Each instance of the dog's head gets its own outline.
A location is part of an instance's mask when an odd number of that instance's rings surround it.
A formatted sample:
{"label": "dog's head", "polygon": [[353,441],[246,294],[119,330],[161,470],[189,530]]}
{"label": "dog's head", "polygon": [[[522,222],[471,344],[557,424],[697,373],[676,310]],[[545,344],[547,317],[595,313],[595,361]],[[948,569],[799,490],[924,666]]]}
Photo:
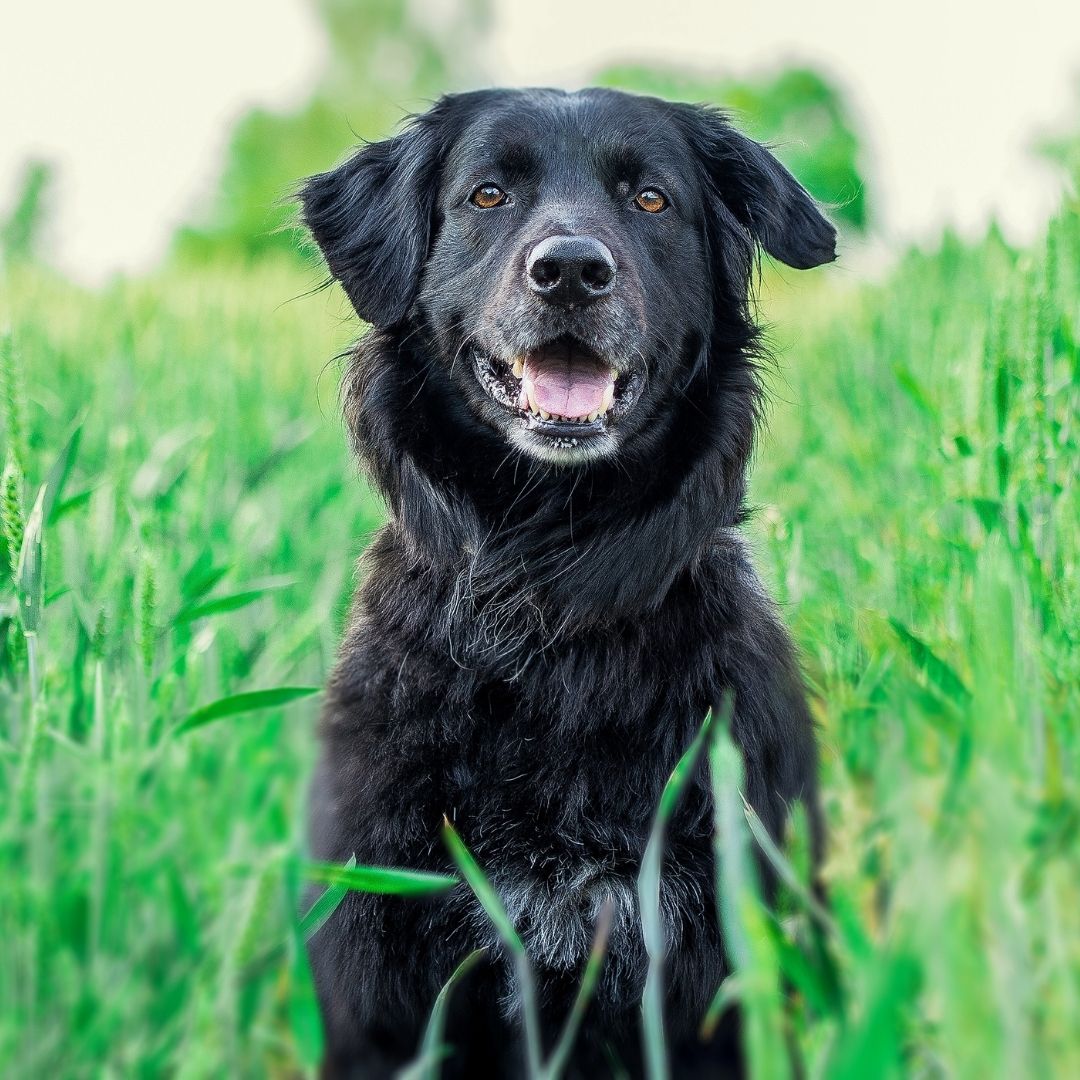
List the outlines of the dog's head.
{"label": "dog's head", "polygon": [[466,406],[462,414],[529,456],[575,466],[634,448],[647,452],[671,424],[693,381],[705,372],[717,340],[735,354],[754,340],[746,304],[756,245],[790,267],[808,268],[833,260],[835,233],[806,192],[766,149],[742,135],[714,110],[610,91],[496,90],[445,97],[394,138],[365,146],[337,169],[311,178],[301,192],[304,219],[359,315],[380,329],[429,342],[444,383]]}

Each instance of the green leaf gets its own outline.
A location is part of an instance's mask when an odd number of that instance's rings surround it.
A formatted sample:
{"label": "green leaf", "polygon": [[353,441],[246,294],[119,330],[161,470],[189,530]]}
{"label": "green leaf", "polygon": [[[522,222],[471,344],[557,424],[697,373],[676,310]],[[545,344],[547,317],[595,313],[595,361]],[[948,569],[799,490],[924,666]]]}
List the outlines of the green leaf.
{"label": "green leaf", "polygon": [[738,1002],[742,992],[740,982],[737,974],[729,974],[723,980],[708,1007],[700,1027],[700,1037],[703,1042],[711,1041],[720,1020],[727,1011]]}
{"label": "green leaf", "polygon": [[681,800],[685,788],[699,761],[713,723],[713,710],[709,709],[698,732],[690,746],[677,763],[663,790],[654,823],[654,831],[658,825],[664,829]]}
{"label": "green leaf", "polygon": [[202,935],[202,931],[198,915],[185,887],[180,867],[173,863],[166,863],[164,869],[165,882],[169,897],[169,909],[173,922],[175,939],[186,954],[195,957],[199,957]]}
{"label": "green leaf", "polygon": [[744,970],[752,960],[744,926],[738,915],[743,896],[760,899],[760,887],[749,849],[749,836],[742,810],[743,758],[730,736],[731,698],[728,694],[723,701],[724,714],[709,747],[710,776],[713,796],[714,824],[714,852],[717,875],[717,898],[725,952],[733,971]]}
{"label": "green leaf", "polygon": [[817,957],[817,961],[788,939],[779,923],[773,917],[768,924],[772,943],[781,971],[793,988],[803,995],[809,1007],[822,1016],[835,1016],[839,1021],[843,1022],[843,1002],[833,966],[827,953],[822,953]]}
{"label": "green leaf", "polygon": [[46,608],[51,605],[66,595],[73,592],[72,586],[61,586],[49,592],[44,598],[43,604]]}
{"label": "green leaf", "polygon": [[751,832],[760,849],[779,877],[806,909],[827,932],[836,934],[836,927],[829,913],[802,882],[793,866],[776,845],[768,831],[751,805],[744,799],[744,813]]}
{"label": "green leaf", "polygon": [[1002,505],[1000,500],[974,497],[958,500],[961,505],[970,505],[977,515],[985,531],[990,532],[998,525],[1002,517]]}
{"label": "green leaf", "polygon": [[972,457],[975,451],[970,439],[965,434],[958,434],[953,437],[953,442],[956,452],[963,457]]}
{"label": "green leaf", "polygon": [[458,965],[441,989],[430,1014],[417,1058],[399,1074],[398,1080],[438,1080],[439,1072],[438,1066],[440,1061],[447,1057],[449,1052],[443,1041],[445,1032],[446,1014],[451,993],[460,980],[477,964],[486,953],[486,949],[477,949],[465,957]]}
{"label": "green leaf", "polygon": [[193,601],[209,592],[224,576],[230,569],[229,565],[215,565],[211,552],[204,548],[185,573],[181,583],[181,595],[188,601]]}
{"label": "green leaf", "polygon": [[36,633],[40,628],[43,593],[43,574],[42,535],[44,515],[44,502],[47,488],[43,485],[39,490],[34,506],[26,524],[19,556],[16,577],[16,584],[19,601],[19,615],[25,634]]}
{"label": "green leaf", "polygon": [[[763,903],[755,863],[751,857],[748,828],[743,811],[744,758],[730,735],[733,700],[729,692],[722,701],[722,717],[709,744],[710,775],[713,795],[715,831],[714,843],[717,871],[717,904],[725,951],[738,982],[728,987],[731,994],[739,987],[742,1010],[740,1029],[750,1075],[781,1079],[791,1074],[790,1063],[784,1049],[782,996],[778,961],[768,934],[769,919]],[[714,1000],[702,1021],[704,1029],[714,1029],[726,1004],[722,986],[719,998]]]}
{"label": "green leaf", "polygon": [[914,957],[897,951],[890,954],[883,949],[873,967],[871,983],[863,992],[862,1010],[858,1020],[835,1045],[823,1073],[836,1080],[861,1080],[869,1076],[903,1076],[905,1023],[920,984],[920,968]]}
{"label": "green leaf", "polygon": [[75,428],[49,472],[45,485],[47,493],[43,510],[44,522],[52,524],[56,518],[54,511],[58,508],[58,502],[68,479],[77,454],[82,434],[82,426],[80,422]]}
{"label": "green leaf", "polygon": [[321,1062],[324,1050],[324,1036],[318,1002],[304,937],[298,916],[300,891],[300,873],[298,860],[291,858],[286,860],[285,880],[290,934],[288,1017],[300,1062],[313,1069]]}
{"label": "green leaf", "polygon": [[[349,890],[348,886],[339,882],[334,882],[328,886],[312,904],[301,920],[301,930],[306,941],[310,940],[334,913]],[[356,865],[356,858],[354,853],[341,869],[350,870]]]}
{"label": "green leaf", "polygon": [[936,655],[932,649],[896,618],[890,617],[889,623],[917,667],[924,671],[930,684],[946,697],[959,704],[963,704],[970,700],[971,693],[955,670],[946,662]]}
{"label": "green leaf", "polygon": [[804,1074],[797,1059],[799,1048],[785,1040],[784,992],[781,983],[780,967],[769,934],[770,917],[759,899],[745,893],[741,898],[739,917],[745,929],[753,959],[749,966],[739,972],[742,987],[741,1002],[743,1011],[740,1019],[741,1037],[751,1076],[779,1080]]}
{"label": "green leaf", "polygon": [[524,955],[524,945],[494,888],[467,847],[452,826],[448,818],[444,818],[443,839],[450,854],[507,948],[516,955]]}
{"label": "green leaf", "polygon": [[321,687],[283,687],[247,692],[225,697],[194,711],[178,724],[172,734],[182,734],[224,717],[280,706],[321,692]]}
{"label": "green leaf", "polygon": [[[328,885],[331,889],[340,890],[342,898],[348,890],[367,893],[414,897],[442,894],[460,882],[456,877],[428,872],[356,865],[354,856],[347,865],[317,862],[306,864],[305,875],[308,880]],[[303,918],[306,925],[315,907]],[[332,908],[325,917],[332,913]]]}
{"label": "green leaf", "polygon": [[936,424],[940,423],[940,413],[927,392],[919,382],[911,370],[902,364],[898,363],[894,365],[894,374],[900,386],[908,397],[924,415]]}
{"label": "green leaf", "polygon": [[95,488],[87,488],[56,504],[53,510],[50,523],[55,524],[70,513],[88,503],[94,492]]}
{"label": "green leaf", "polygon": [[204,601],[185,604],[177,613],[173,620],[174,624],[183,624],[212,615],[237,610],[249,605],[271,592],[286,588],[294,584],[291,580],[254,589],[241,591],[212,598]]}

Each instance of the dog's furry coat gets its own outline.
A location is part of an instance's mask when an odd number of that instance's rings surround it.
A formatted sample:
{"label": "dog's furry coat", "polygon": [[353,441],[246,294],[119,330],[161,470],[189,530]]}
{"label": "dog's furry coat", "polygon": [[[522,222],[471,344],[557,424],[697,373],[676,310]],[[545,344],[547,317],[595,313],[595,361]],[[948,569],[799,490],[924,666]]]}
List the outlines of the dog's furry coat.
{"label": "dog's furry coat", "polygon": [[[491,92],[446,99],[398,138],[366,148],[340,169],[310,180],[303,194],[305,219],[360,314],[375,324],[351,357],[343,388],[347,422],[357,452],[389,506],[389,521],[372,542],[325,710],[322,760],[314,782],[312,838],[318,858],[448,872],[439,826],[447,814],[494,883],[538,971],[547,1036],[557,1031],[573,997],[603,902],[615,908],[609,958],[573,1063],[576,1076],[604,1075],[612,1051],[634,1075],[641,1069],[638,1028],[645,964],[634,882],[663,784],[712,704],[733,693],[733,735],[745,759],[746,796],[774,836],[780,836],[790,802],[805,799],[818,846],[813,733],[789,640],[756,577],[738,533],[760,398],[748,297],[755,241],[792,266],[811,266],[832,257],[832,231],[776,160],[710,112],[610,93]],[[579,467],[558,467],[507,445],[458,355],[491,309],[469,299],[472,283],[449,260],[466,245],[440,197],[479,117],[567,116],[567,98],[583,100],[574,122],[606,129],[641,114],[667,124],[678,167],[695,174],[690,233],[611,242],[623,267],[638,259],[644,331],[636,343],[649,383],[617,454]],[[495,932],[463,885],[445,897],[425,902],[350,893],[310,946],[328,1037],[327,1075],[388,1076],[413,1055],[439,987],[466,952],[486,944],[493,960],[459,989],[447,1036],[456,1049],[445,1075],[521,1075],[517,998]],[[733,1049],[697,1042],[696,1026],[727,970],[715,912],[711,803],[703,776],[694,783],[670,830],[661,899],[669,942],[667,1019],[677,1075],[715,1075]],[[648,284],[653,265],[676,267],[690,285]],[[524,240],[502,237],[508,260]]]}

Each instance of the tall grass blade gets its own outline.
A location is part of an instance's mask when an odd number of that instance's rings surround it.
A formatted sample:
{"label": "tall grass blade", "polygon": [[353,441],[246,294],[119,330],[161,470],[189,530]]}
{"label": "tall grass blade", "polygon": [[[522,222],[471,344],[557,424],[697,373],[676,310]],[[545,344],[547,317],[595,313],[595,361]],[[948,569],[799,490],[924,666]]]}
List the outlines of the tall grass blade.
{"label": "tall grass blade", "polygon": [[55,524],[71,513],[87,505],[97,488],[86,488],[55,504],[51,515],[50,524]]}
{"label": "tall grass blade", "polygon": [[[349,891],[349,885],[334,880],[315,900],[301,919],[301,930],[306,941],[310,940],[334,913]],[[356,867],[356,857],[354,853],[341,869],[348,871]],[[310,881],[310,863],[307,873]]]}
{"label": "tall grass blade", "polygon": [[80,421],[69,437],[46,477],[46,496],[43,511],[44,521],[50,525],[56,520],[54,513],[71,473],[82,437],[83,426]]}
{"label": "tall grass blade", "polygon": [[742,993],[742,987],[738,974],[730,974],[724,978],[709,1005],[700,1026],[699,1035],[702,1041],[707,1042],[712,1039],[719,1023],[728,1010],[738,1003]]}
{"label": "tall grass blade", "polygon": [[272,592],[287,588],[292,585],[292,580],[254,589],[241,591],[212,598],[204,601],[190,602],[181,607],[173,619],[175,625],[185,624],[209,616],[238,610],[251,604]]}
{"label": "tall grass blade", "polygon": [[[355,855],[349,863],[342,865],[315,862],[306,864],[305,875],[308,880],[327,885],[332,889],[341,891],[341,896],[351,890],[360,892],[407,897],[422,897],[444,893],[460,882],[453,876],[427,872],[355,865]],[[306,929],[310,912],[303,919]]]}
{"label": "tall grass blade", "polygon": [[743,760],[729,733],[733,699],[727,693],[721,706],[723,722],[717,724],[709,748],[710,769],[714,807],[718,913],[728,960],[737,982],[726,979],[702,1023],[711,1032],[719,1021],[725,1004],[723,989],[738,990],[742,1009],[741,1035],[751,1076],[781,1079],[791,1073],[783,1032],[783,1008],[777,960],[768,931],[768,916],[764,908],[755,867],[751,858],[747,825],[742,812]]}
{"label": "tall grass blade", "polygon": [[780,879],[813,917],[817,920],[821,927],[834,937],[838,935],[838,928],[831,915],[802,882],[797,872],[775,843],[752,806],[743,799],[744,815],[753,837],[768,861]]}
{"label": "tall grass blade", "polygon": [[638,876],[638,893],[643,936],[648,956],[648,968],[642,1004],[642,1030],[648,1080],[664,1080],[670,1075],[663,1016],[664,996],[664,980],[663,971],[666,958],[666,939],[660,911],[660,889],[663,855],[668,824],[699,761],[713,722],[713,712],[710,708],[693,742],[676,765],[663,790]]}
{"label": "tall grass blade", "polygon": [[556,1045],[544,1067],[544,1080],[558,1080],[565,1069],[589,1005],[595,993],[606,956],[613,915],[613,906],[610,897],[604,904],[600,912],[588,961],[574,1002]]}
{"label": "tall grass blade", "polygon": [[282,687],[241,693],[220,699],[192,712],[174,728],[173,734],[183,734],[222,718],[284,705],[321,692],[322,688],[315,686],[299,686],[295,687]]}
{"label": "tall grass blade", "polygon": [[964,704],[970,701],[972,694],[955,670],[935,653],[926,643],[896,618],[890,617],[889,622],[895,633],[916,665],[925,672],[928,681],[946,697],[959,704]]}
{"label": "tall grass blade", "polygon": [[902,953],[889,954],[883,950],[872,976],[864,1011],[859,1020],[834,1047],[826,1072],[830,1080],[863,1080],[868,1076],[897,1076],[908,1075],[904,1065],[904,1027],[906,1016],[919,986],[919,968],[911,957]]}
{"label": "tall grass blade", "polygon": [[40,628],[43,596],[43,517],[46,486],[41,486],[32,510],[26,522],[16,575],[20,619],[25,634],[36,634]]}
{"label": "tall grass blade", "polygon": [[542,1074],[542,1058],[539,1014],[536,996],[534,975],[522,941],[494,888],[448,819],[444,817],[443,838],[449,852],[513,959],[522,1005],[527,1071],[530,1080],[539,1080]]}
{"label": "tall grass blade", "polygon": [[746,895],[759,896],[759,886],[754,867],[749,856],[746,831],[742,818],[742,759],[729,734],[733,700],[728,692],[720,703],[721,715],[708,748],[714,812],[714,846],[717,880],[717,898],[726,954],[734,971],[744,970],[750,960],[750,949],[743,924],[737,915],[740,898]]}
{"label": "tall grass blade", "polygon": [[188,568],[181,580],[180,587],[181,596],[187,601],[194,601],[209,592],[228,572],[230,568],[229,564],[218,565],[214,563],[212,554],[209,549],[204,548]]}
{"label": "tall grass blade", "polygon": [[300,894],[300,868],[298,859],[288,858],[285,867],[285,895],[289,933],[289,981],[288,1012],[290,1026],[300,1062],[313,1070],[322,1060],[324,1049],[324,1035],[319,1007],[299,914]]}
{"label": "tall grass blade", "polygon": [[417,1058],[399,1074],[398,1080],[438,1080],[440,1063],[451,1052],[444,1042],[446,1014],[453,989],[461,980],[486,954],[486,949],[480,948],[467,955],[458,965],[440,990],[430,1014]]}
{"label": "tall grass blade", "polygon": [[[258,954],[266,939],[266,923],[271,900],[280,890],[280,859],[272,858],[266,860],[258,869],[250,885],[247,900],[235,939],[232,962],[236,971],[240,971],[249,965]],[[184,894],[182,888],[178,890],[174,888],[181,927],[190,921],[190,914],[184,910]],[[186,934],[182,932],[177,937],[193,939],[189,928]]]}
{"label": "tall grass blade", "polygon": [[[16,780],[14,798],[12,803],[16,824],[31,817],[33,812],[37,787],[37,779],[45,742],[44,721],[45,706],[42,700],[35,696],[31,701],[29,723],[27,727]],[[27,642],[33,646],[33,636],[31,635]]]}

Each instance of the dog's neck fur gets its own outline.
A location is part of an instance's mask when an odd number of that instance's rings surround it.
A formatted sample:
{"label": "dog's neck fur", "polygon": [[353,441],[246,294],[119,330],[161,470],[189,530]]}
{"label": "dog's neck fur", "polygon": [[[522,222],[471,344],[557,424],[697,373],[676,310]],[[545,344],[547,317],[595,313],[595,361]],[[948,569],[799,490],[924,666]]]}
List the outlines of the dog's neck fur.
{"label": "dog's neck fur", "polygon": [[[746,328],[737,347],[713,341],[695,375],[649,448],[653,456],[628,449],[613,460],[578,468],[559,468],[533,460],[478,424],[419,333],[371,330],[354,351],[342,387],[346,418],[354,447],[390,508],[392,520],[416,565],[466,579],[473,602],[528,597],[528,607],[543,609],[549,624],[565,619],[587,625],[657,607],[680,575],[693,569],[706,543],[742,519],[747,467],[757,424],[761,394],[753,353],[754,331]],[[475,473],[477,439],[491,443],[482,476]]]}

